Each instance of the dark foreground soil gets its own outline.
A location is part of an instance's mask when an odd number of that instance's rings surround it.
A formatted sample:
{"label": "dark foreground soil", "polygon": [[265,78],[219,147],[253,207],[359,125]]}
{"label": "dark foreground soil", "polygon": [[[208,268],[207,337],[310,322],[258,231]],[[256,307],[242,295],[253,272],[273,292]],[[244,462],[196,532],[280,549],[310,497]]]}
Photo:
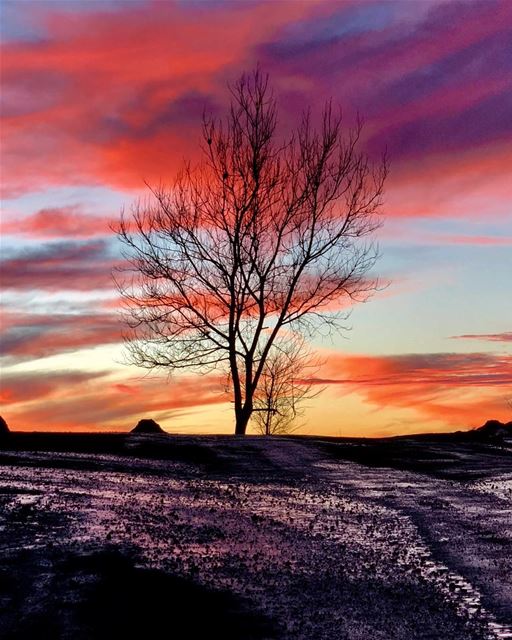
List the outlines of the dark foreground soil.
{"label": "dark foreground soil", "polygon": [[102,435],[12,434],[0,442],[0,637],[53,639],[119,638],[322,639],[461,639],[512,638],[512,450],[509,445],[484,444],[458,438],[427,437],[375,440],[286,439]]}

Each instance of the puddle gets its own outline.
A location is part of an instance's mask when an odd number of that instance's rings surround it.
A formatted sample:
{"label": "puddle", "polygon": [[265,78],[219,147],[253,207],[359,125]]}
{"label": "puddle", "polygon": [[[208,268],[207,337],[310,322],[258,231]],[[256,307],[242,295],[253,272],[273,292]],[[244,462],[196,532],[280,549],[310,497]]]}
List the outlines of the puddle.
{"label": "puddle", "polygon": [[512,474],[505,474],[493,477],[492,479],[486,480],[480,480],[469,484],[467,488],[477,491],[490,494],[508,502],[512,508]]}

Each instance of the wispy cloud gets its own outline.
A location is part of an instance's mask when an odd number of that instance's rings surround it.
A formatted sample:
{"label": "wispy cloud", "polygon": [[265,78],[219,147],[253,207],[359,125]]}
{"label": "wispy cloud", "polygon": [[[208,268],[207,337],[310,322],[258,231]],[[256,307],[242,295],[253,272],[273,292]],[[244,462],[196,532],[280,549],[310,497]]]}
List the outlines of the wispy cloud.
{"label": "wispy cloud", "polygon": [[185,157],[196,155],[197,125],[204,107],[216,111],[226,103],[225,82],[259,61],[272,75],[285,109],[295,116],[302,105],[332,97],[346,108],[348,121],[357,108],[366,118],[366,147],[374,155],[387,146],[394,165],[388,186],[388,215],[441,215],[455,208],[456,215],[472,215],[460,195],[511,197],[508,169],[512,160],[512,126],[507,116],[512,106],[511,60],[508,47],[512,34],[512,5],[509,1],[416,3],[414,10],[400,2],[379,3],[370,11],[366,3],[298,2],[269,4],[263,0],[249,3],[212,3],[206,12],[197,4],[154,3],[150,9],[129,2],[117,11],[76,12],[42,9],[34,19],[44,26],[45,39],[7,42],[3,49],[2,68],[6,106],[3,111],[5,187],[12,194],[55,184],[101,184],[141,189],[144,178],[152,182],[168,178]]}
{"label": "wispy cloud", "polygon": [[85,238],[110,234],[110,226],[113,216],[101,216],[88,214],[78,205],[49,208],[42,209],[28,216],[21,218],[17,215],[11,215],[4,213],[3,219],[0,223],[0,231],[4,234],[13,234],[24,235],[39,238]]}
{"label": "wispy cloud", "polygon": [[173,379],[168,385],[163,378],[135,378],[114,379],[105,373],[56,372],[49,373],[35,372],[24,374],[10,374],[3,377],[2,384],[3,415],[13,430],[76,430],[93,429],[128,430],[134,427],[140,417],[179,414],[185,409],[194,409],[226,402],[227,399],[219,377],[202,377],[198,385],[198,377],[185,377]]}
{"label": "wispy cloud", "polygon": [[354,391],[361,395],[371,404],[381,408],[390,407],[414,409],[423,417],[444,421],[460,428],[467,427],[493,416],[506,418],[507,409],[504,399],[512,385],[512,355],[483,353],[444,353],[377,356],[362,355],[348,356],[332,353],[327,356],[325,367],[316,382],[322,385],[339,385],[341,392],[346,393]]}
{"label": "wispy cloud", "polygon": [[95,289],[108,289],[113,287],[111,272],[115,262],[107,242],[102,240],[90,240],[81,242],[66,241],[49,243],[39,247],[33,247],[12,251],[10,256],[0,262],[2,286],[7,290],[36,290],[55,291],[68,290],[91,291]]}
{"label": "wispy cloud", "polygon": [[450,336],[450,339],[467,340],[474,340],[494,342],[512,342],[512,332],[501,332],[503,333],[485,334],[465,334],[453,336]]}
{"label": "wispy cloud", "polygon": [[3,331],[0,340],[0,356],[9,358],[9,362],[27,360],[33,360],[63,353],[122,341],[122,327],[118,317],[114,314],[100,313],[55,313],[51,314],[4,312],[0,316]]}
{"label": "wispy cloud", "polygon": [[231,69],[254,64],[252,53],[256,44],[278,32],[288,24],[320,10],[322,3],[276,3],[269,12],[267,2],[212,4],[207,12],[199,5],[156,2],[149,8],[130,3],[118,12],[94,11],[79,14],[63,10],[39,11],[38,16],[46,34],[44,40],[8,42],[2,50],[2,74],[5,100],[3,129],[6,140],[3,151],[5,167],[4,187],[11,193],[33,190],[49,184],[101,183],[141,187],[143,179],[157,180],[180,162],[193,137],[189,127],[191,113],[200,116],[203,105],[213,101],[220,88],[225,95],[225,80]]}
{"label": "wispy cloud", "polygon": [[68,371],[49,372],[7,373],[2,376],[1,399],[5,408],[19,404],[25,404],[34,401],[45,402],[50,398],[63,391],[69,394],[77,392],[77,387],[84,389],[89,382],[105,377],[109,373],[104,371],[92,372]]}

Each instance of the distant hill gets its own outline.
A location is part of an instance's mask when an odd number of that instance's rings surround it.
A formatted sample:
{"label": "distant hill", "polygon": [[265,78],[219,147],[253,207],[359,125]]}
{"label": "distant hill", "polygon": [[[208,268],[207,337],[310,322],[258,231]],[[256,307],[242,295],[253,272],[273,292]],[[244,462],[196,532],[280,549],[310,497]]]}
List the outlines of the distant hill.
{"label": "distant hill", "polygon": [[6,422],[3,418],[3,417],[0,416],[0,436],[10,433],[10,431]]}
{"label": "distant hill", "polygon": [[512,421],[507,423],[503,423],[497,420],[488,420],[485,424],[477,428],[470,432],[472,434],[485,439],[497,440],[501,440],[506,437],[512,437]]}
{"label": "distant hill", "polygon": [[141,419],[135,427],[130,433],[147,434],[162,434],[167,433],[152,419]]}

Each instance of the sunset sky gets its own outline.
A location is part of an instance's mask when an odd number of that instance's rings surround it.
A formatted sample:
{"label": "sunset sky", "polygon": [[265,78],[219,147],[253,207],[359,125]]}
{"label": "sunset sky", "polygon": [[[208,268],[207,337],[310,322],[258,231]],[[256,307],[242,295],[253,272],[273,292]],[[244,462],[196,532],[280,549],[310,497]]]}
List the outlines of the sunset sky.
{"label": "sunset sky", "polygon": [[352,329],[330,340],[313,341],[326,363],[319,374],[327,390],[309,405],[301,432],[367,436],[470,428],[491,419],[512,420],[512,372],[512,2],[508,0],[335,0],[183,0],[179,1],[67,0],[1,0],[2,45],[1,170],[2,196],[1,239],[1,414],[14,430],[128,430],[142,417],[153,417],[169,431],[232,432],[232,409],[215,377],[151,375],[123,364],[122,329],[110,271],[120,258],[120,247],[108,225],[145,190],[144,182],[169,181],[184,158],[196,159],[203,110],[221,116],[229,100],[226,84],[257,64],[270,75],[278,99],[281,124],[285,127],[310,105],[315,113],[330,96],[342,106],[347,124],[360,112],[365,121],[363,146],[375,160],[387,148],[391,169],[386,190],[378,274],[390,284],[367,303],[354,308],[349,323]]}

